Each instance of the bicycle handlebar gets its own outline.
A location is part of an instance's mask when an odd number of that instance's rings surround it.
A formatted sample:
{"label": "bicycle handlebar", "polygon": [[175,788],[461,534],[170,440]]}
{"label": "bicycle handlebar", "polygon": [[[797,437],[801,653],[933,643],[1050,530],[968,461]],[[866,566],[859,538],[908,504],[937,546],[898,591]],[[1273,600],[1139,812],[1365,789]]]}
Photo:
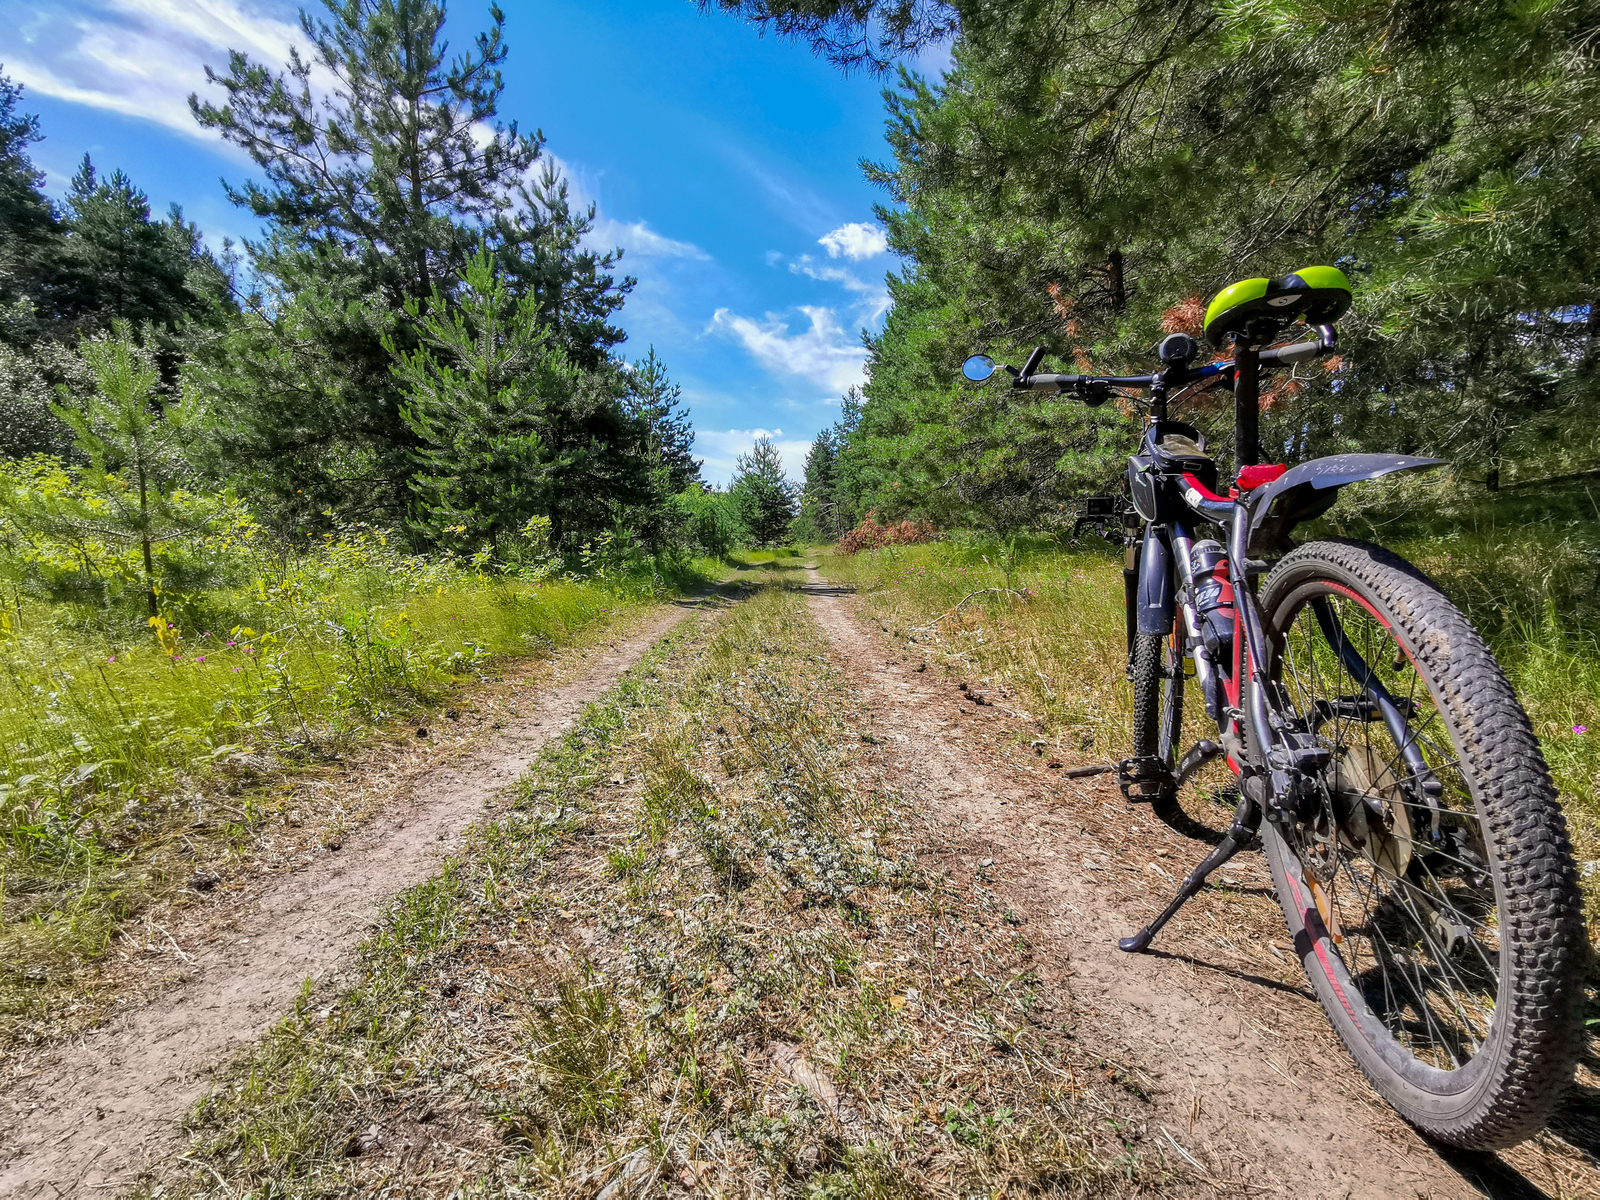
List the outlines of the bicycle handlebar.
{"label": "bicycle handlebar", "polygon": [[[1104,391],[1111,388],[1149,389],[1161,383],[1176,387],[1206,380],[1232,371],[1236,365],[1232,360],[1208,364],[1197,369],[1132,376],[1104,376],[1019,372],[1011,385],[1015,389],[1084,394]],[[1256,358],[1262,368],[1287,366],[1333,352],[1338,342],[1332,326],[1317,326],[1317,336],[1305,341],[1260,351]],[[1024,366],[1036,366],[1042,355],[1036,350]]]}

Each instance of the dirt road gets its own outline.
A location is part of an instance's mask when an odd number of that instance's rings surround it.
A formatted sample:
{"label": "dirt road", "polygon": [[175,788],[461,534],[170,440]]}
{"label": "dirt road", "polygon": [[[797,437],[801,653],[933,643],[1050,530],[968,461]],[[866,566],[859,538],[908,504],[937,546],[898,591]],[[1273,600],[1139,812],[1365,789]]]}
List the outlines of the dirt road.
{"label": "dirt road", "polygon": [[190,966],[183,984],[77,1042],[46,1052],[9,1078],[0,1119],[0,1197],[114,1194],[138,1169],[167,1150],[175,1124],[205,1089],[209,1073],[234,1049],[254,1039],[290,1008],[303,980],[335,977],[385,901],[406,886],[430,876],[457,847],[459,836],[501,789],[515,780],[544,745],[570,727],[580,712],[692,610],[687,603],[657,611],[607,645],[557,658],[572,668],[567,681],[537,696],[520,717],[479,744],[464,760],[416,777],[403,798],[301,870],[271,879],[236,918],[227,936],[179,950]]}
{"label": "dirt road", "polygon": [[[1440,1197],[1600,1195],[1600,1174],[1584,1153],[1563,1142],[1534,1143],[1502,1157],[1446,1155],[1421,1140],[1371,1092],[1333,1036],[1293,961],[1272,938],[1283,938],[1265,866],[1257,855],[1243,856],[1225,872],[1229,885],[1198,896],[1146,957],[1120,955],[1113,939],[1139,926],[1165,899],[1200,852],[1126,803],[1106,780],[1071,783],[1027,752],[1033,721],[1001,692],[980,701],[859,619],[853,598],[811,576],[805,600],[873,734],[861,739],[918,807],[926,863],[995,889],[1016,921],[1074,1041],[1114,1064],[1145,1126],[1165,1161],[1186,1160],[1198,1174],[1170,1180],[1172,1194]],[[406,796],[300,871],[269,879],[227,937],[187,946],[192,974],[183,984],[84,1040],[41,1057],[7,1084],[0,1196],[115,1195],[141,1168],[177,1153],[176,1122],[206,1088],[211,1071],[288,1010],[307,977],[339,981],[359,940],[388,896],[434,872],[490,800],[685,613],[655,613],[623,639],[567,663],[567,679],[456,763],[416,776]]]}
{"label": "dirt road", "polygon": [[[1267,866],[1259,853],[1242,856],[1223,873],[1237,885],[1231,900],[1199,896],[1146,956],[1125,956],[1113,944],[1153,915],[1202,852],[1125,802],[1108,775],[1079,783],[1057,782],[1042,761],[1000,752],[1026,717],[999,704],[975,704],[943,673],[926,669],[853,615],[853,601],[811,573],[809,604],[831,643],[833,655],[874,711],[879,732],[902,763],[902,783],[926,797],[929,822],[946,827],[940,840],[955,847],[951,870],[981,870],[1024,918],[1027,936],[1078,1008],[1081,1040],[1121,1054],[1154,1083],[1151,1121],[1217,1190],[1340,1197],[1538,1196],[1546,1194],[1496,1156],[1441,1153],[1399,1120],[1367,1085],[1335,1038],[1291,956],[1281,978],[1265,978],[1211,930],[1229,927],[1218,913],[1241,898],[1257,920],[1277,921]],[[1549,1171],[1567,1195],[1600,1195],[1600,1173],[1582,1154],[1564,1146]]]}

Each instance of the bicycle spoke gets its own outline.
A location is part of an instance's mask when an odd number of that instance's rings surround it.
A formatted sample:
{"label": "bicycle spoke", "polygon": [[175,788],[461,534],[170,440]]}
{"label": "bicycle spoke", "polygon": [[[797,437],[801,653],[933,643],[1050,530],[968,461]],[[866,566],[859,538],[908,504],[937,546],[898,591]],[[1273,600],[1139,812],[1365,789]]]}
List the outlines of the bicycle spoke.
{"label": "bicycle spoke", "polygon": [[[1457,1069],[1481,1049],[1497,1003],[1499,944],[1492,897],[1481,888],[1489,862],[1469,860],[1485,851],[1475,803],[1462,782],[1462,763],[1419,670],[1387,627],[1344,596],[1324,593],[1327,610],[1317,619],[1307,599],[1283,630],[1278,668],[1296,711],[1318,724],[1317,735],[1339,765],[1324,777],[1321,790],[1322,815],[1305,828],[1302,850],[1328,879],[1324,894],[1343,933],[1339,954],[1391,1034],[1420,1059],[1445,1069]],[[1374,708],[1386,665],[1398,661],[1411,676],[1387,689],[1402,714],[1403,726],[1391,727]],[[1445,785],[1433,804],[1424,800],[1421,788],[1432,781]],[[1367,663],[1365,679],[1351,672]]]}

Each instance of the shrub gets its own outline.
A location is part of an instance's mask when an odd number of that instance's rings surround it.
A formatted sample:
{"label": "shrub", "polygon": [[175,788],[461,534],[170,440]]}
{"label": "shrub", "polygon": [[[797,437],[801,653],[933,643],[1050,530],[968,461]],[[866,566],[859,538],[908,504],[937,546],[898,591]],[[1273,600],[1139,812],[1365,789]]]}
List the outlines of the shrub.
{"label": "shrub", "polygon": [[935,540],[937,533],[933,525],[925,520],[918,522],[904,520],[886,525],[878,525],[875,513],[869,512],[858,526],[846,533],[838,543],[839,550],[845,554],[897,545],[911,545]]}

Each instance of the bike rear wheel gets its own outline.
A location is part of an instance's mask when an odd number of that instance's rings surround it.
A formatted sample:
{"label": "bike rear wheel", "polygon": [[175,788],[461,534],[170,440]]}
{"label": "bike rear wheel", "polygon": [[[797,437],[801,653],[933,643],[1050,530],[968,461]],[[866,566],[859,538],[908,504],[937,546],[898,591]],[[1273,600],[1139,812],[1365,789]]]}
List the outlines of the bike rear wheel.
{"label": "bike rear wheel", "polygon": [[1269,644],[1267,672],[1331,755],[1310,811],[1285,830],[1265,821],[1262,834],[1279,899],[1304,967],[1340,1037],[1379,1092],[1407,1119],[1432,1137],[1470,1149],[1492,1149],[1515,1143],[1542,1128],[1571,1078],[1581,1044],[1582,969],[1587,950],[1578,886],[1563,815],[1530,722],[1485,643],[1466,619],[1422,573],[1378,546],[1331,540],[1302,545],[1279,562],[1261,590],[1260,606]]}

